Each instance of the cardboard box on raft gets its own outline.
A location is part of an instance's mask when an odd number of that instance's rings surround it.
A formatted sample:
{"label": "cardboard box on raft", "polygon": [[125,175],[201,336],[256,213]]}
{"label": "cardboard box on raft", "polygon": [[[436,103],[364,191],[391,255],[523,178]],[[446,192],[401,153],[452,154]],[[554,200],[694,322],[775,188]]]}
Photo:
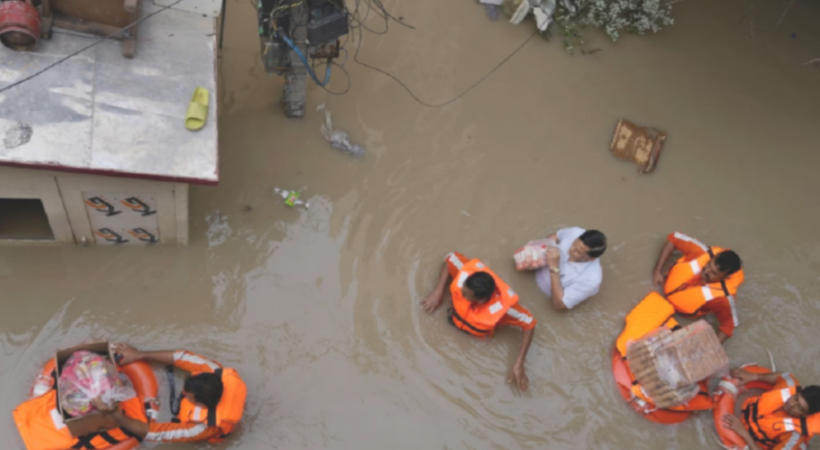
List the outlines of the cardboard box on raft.
{"label": "cardboard box on raft", "polygon": [[[97,412],[93,412],[84,416],[78,417],[72,417],[64,412],[62,405],[59,405],[59,411],[63,418],[64,422],[68,429],[74,437],[80,437],[91,433],[105,431],[118,427],[116,421],[110,416]],[[63,365],[74,352],[84,350],[98,354],[107,358],[116,365],[115,360],[108,341],[88,343],[65,349],[58,350],[55,355],[55,363],[57,380],[59,380]],[[60,398],[59,385],[58,381],[57,393],[58,399]]]}
{"label": "cardboard box on raft", "polygon": [[658,408],[663,409],[682,404],[694,398],[699,391],[698,382],[729,369],[729,360],[712,326],[703,320],[698,321],[674,331],[661,327],[628,346],[627,359],[629,367],[645,394],[650,397]]}

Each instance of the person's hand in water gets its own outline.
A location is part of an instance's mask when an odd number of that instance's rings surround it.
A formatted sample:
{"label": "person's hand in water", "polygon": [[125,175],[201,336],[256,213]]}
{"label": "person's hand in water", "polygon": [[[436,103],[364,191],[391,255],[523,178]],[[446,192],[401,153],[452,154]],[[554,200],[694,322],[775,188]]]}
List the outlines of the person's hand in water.
{"label": "person's hand in water", "polygon": [[442,266],[437,284],[431,293],[420,302],[425,312],[432,313],[441,305],[449,278],[448,264],[445,262]]}
{"label": "person's hand in water", "polygon": [[653,286],[655,286],[661,289],[662,289],[665,282],[665,277],[661,271],[657,270],[653,272]]}
{"label": "person's hand in water", "polygon": [[512,369],[508,378],[507,383],[511,383],[514,381],[516,385],[520,392],[526,392],[528,388],[529,381],[524,368],[523,364],[516,364]]}
{"label": "person's hand in water", "polygon": [[444,293],[443,290],[436,289],[429,295],[422,300],[421,304],[425,312],[430,313],[434,312],[440,305],[442,301]]}

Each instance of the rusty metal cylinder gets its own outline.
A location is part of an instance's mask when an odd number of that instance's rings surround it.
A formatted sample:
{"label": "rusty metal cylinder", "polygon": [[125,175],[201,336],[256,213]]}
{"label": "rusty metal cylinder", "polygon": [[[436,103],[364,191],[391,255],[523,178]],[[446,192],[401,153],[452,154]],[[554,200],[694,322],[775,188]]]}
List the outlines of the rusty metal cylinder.
{"label": "rusty metal cylinder", "polygon": [[12,0],[0,3],[0,42],[7,47],[19,51],[29,51],[35,49],[39,40],[41,28],[41,20],[38,10],[27,0]]}

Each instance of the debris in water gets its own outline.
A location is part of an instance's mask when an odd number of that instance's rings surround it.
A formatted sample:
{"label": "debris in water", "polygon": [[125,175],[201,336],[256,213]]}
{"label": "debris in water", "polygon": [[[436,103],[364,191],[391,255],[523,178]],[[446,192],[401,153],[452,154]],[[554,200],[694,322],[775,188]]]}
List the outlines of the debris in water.
{"label": "debris in water", "polygon": [[[514,7],[517,2],[516,8],[510,19],[510,23],[515,24],[520,24],[531,12],[534,17],[538,29],[541,33],[545,33],[554,19],[554,15],[557,5],[557,0],[523,0],[519,2],[513,1],[509,4]],[[562,0],[562,6],[569,11],[574,11],[574,5],[570,2],[566,0]]]}
{"label": "debris in water", "polygon": [[325,111],[325,122],[320,126],[320,131],[325,139],[330,143],[331,147],[335,148],[358,158],[365,156],[367,152],[364,148],[356,144],[351,144],[348,132],[338,130],[334,131],[331,118],[331,112],[327,110],[325,104],[322,104],[317,107],[317,111]]}
{"label": "debris in water", "polygon": [[541,5],[533,9],[533,14],[535,18],[538,30],[542,32],[545,32],[553,20],[553,14],[556,7],[556,2],[553,0],[548,0]]}
{"label": "debris in water", "polygon": [[497,20],[499,16],[500,11],[500,7],[503,3],[503,0],[477,0],[484,5],[489,19],[493,21]]}
{"label": "debris in water", "polygon": [[20,122],[7,129],[5,134],[4,143],[6,149],[13,149],[29,142],[33,133],[33,129],[30,125]]}
{"label": "debris in water", "polygon": [[280,196],[285,200],[285,204],[291,207],[298,206],[304,206],[305,208],[309,208],[309,203],[299,200],[300,193],[297,191],[290,191],[286,190],[276,187],[273,192]]}
{"label": "debris in water", "polygon": [[630,160],[638,164],[640,168],[638,173],[648,173],[654,170],[668,133],[653,128],[641,127],[625,120],[620,120],[617,125],[611,145],[611,150],[616,157],[623,160]]}

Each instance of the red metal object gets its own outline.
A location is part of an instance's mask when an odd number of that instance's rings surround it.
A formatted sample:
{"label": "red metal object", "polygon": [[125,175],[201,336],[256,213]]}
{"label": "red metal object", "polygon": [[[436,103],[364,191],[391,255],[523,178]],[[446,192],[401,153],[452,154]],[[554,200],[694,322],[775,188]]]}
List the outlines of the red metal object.
{"label": "red metal object", "polygon": [[0,40],[5,46],[18,51],[28,51],[34,49],[38,43],[41,30],[41,19],[38,11],[30,2],[30,0],[13,0],[0,3]]}

